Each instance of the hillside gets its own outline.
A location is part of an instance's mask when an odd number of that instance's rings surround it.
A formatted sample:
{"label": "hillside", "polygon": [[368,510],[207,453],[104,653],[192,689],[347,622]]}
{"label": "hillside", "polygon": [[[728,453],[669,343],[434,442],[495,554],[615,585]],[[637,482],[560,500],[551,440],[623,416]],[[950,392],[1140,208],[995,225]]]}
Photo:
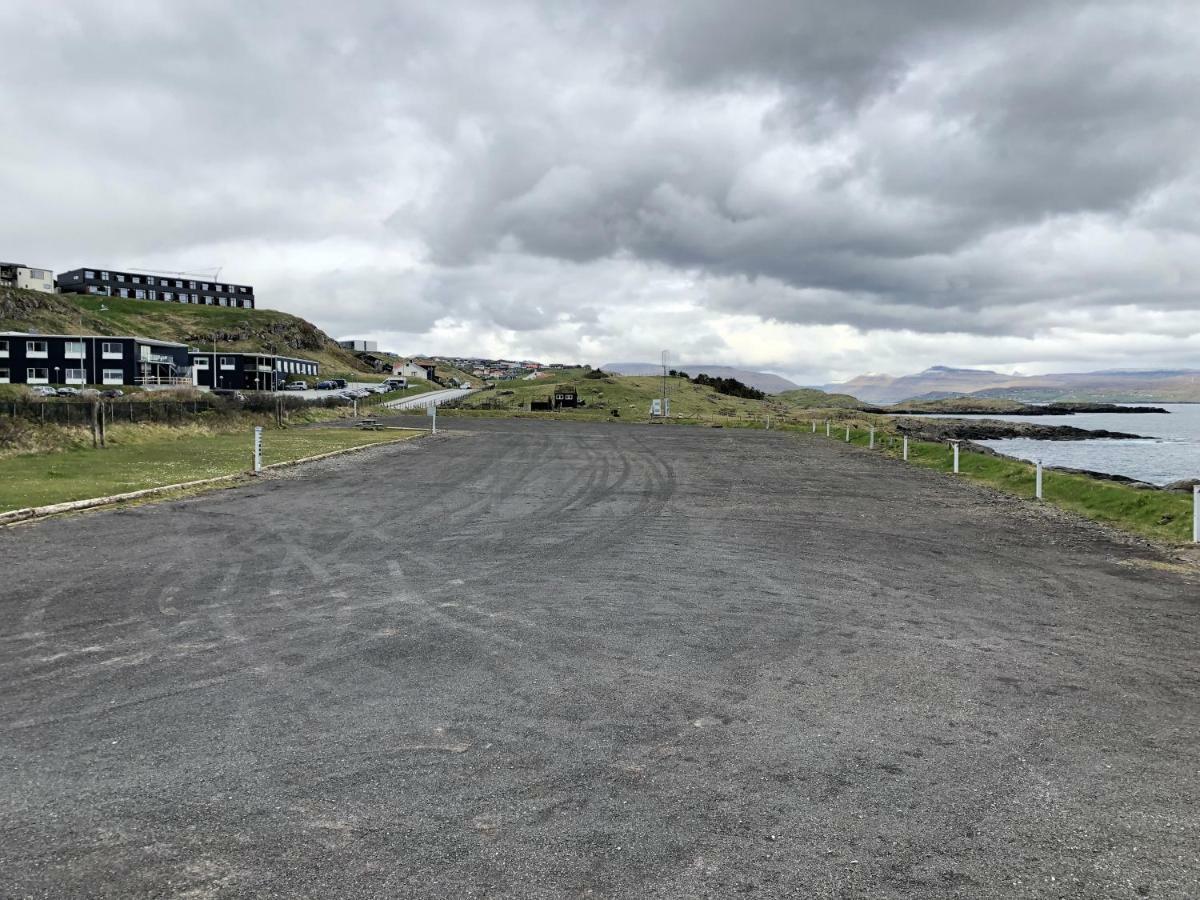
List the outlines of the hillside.
{"label": "hillside", "polygon": [[798,388],[793,390],[789,390],[776,395],[778,399],[792,404],[800,408],[838,408],[862,410],[870,409],[871,405],[847,394],[837,393],[828,393],[815,388]]}
{"label": "hillside", "polygon": [[358,376],[371,369],[314,325],[296,316],[274,310],[246,310],[116,298],[49,294],[0,287],[0,331],[36,331],[47,334],[130,335],[186,343],[193,346],[211,348],[215,340],[220,349],[235,351],[263,351],[312,359],[320,363],[322,377]]}
{"label": "hillside", "polygon": [[897,377],[873,374],[861,376],[846,382],[825,385],[824,390],[845,392],[869,402],[887,404],[911,400],[931,400],[964,397],[1040,403],[1058,401],[1134,403],[1143,402],[1200,402],[1200,370],[1114,370],[1078,373],[1057,373],[1037,376],[1007,375],[987,370],[965,369],[936,366],[919,373]]}
{"label": "hillside", "polygon": [[[557,385],[573,385],[584,405],[581,409],[563,411],[567,414],[582,417],[611,417],[613,409],[622,416],[640,418],[648,417],[651,400],[661,396],[663,383],[661,376],[626,376],[607,374],[600,378],[586,377],[586,369],[570,369],[556,372],[554,377],[532,381],[501,382],[495,389],[471,395],[463,404],[463,408],[496,409],[514,411],[525,410],[530,400],[543,400],[549,397]],[[768,401],[750,400],[722,395],[707,387],[693,384],[680,376],[667,379],[672,416],[699,419],[760,417],[776,411]]]}
{"label": "hillside", "polygon": [[[686,364],[680,363],[667,366],[687,373],[691,376],[702,374],[712,377],[732,378],[758,390],[771,394],[778,394],[800,387],[793,382],[772,373],[750,370],[729,366],[705,364]],[[661,364],[644,363],[607,363],[601,367],[603,371],[624,375],[648,376],[657,375],[661,377],[662,369]]]}

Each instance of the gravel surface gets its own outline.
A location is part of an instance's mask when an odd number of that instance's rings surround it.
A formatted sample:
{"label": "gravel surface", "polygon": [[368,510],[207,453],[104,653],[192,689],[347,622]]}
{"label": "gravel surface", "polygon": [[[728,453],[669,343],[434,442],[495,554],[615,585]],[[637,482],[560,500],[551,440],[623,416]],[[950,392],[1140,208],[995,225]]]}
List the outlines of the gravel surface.
{"label": "gravel surface", "polygon": [[1200,584],[1193,573],[1144,546],[1051,512],[819,437],[738,430],[446,418],[448,437],[377,449],[199,498],[0,529],[0,772],[0,896],[65,897],[1073,897],[1200,896]]}

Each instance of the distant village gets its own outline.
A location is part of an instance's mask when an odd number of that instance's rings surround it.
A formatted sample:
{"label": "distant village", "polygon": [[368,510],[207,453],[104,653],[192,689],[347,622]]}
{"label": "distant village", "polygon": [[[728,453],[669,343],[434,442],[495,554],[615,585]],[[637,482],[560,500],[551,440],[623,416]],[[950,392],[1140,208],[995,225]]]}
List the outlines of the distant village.
{"label": "distant village", "polygon": [[443,378],[435,371],[438,365],[469,373],[478,379],[496,382],[522,380],[532,381],[550,377],[551,373],[575,367],[565,363],[544,363],[532,360],[512,360],[469,357],[428,356],[406,357],[392,352],[379,350],[377,342],[357,339],[347,339],[338,342],[341,347],[352,352],[362,361],[377,371],[408,377],[418,377],[459,386],[461,379],[454,377]]}

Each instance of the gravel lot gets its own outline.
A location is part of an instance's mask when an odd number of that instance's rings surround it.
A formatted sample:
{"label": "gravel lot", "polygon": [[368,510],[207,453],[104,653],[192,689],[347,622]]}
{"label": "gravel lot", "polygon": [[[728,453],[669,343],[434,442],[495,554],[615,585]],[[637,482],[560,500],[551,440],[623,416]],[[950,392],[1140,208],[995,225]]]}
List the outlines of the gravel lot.
{"label": "gravel lot", "polygon": [[451,433],[195,499],[59,519],[0,531],[0,767],[0,896],[578,897],[1194,897],[1200,895],[1200,583],[1147,548],[1041,509],[810,435],[708,429],[446,418]]}

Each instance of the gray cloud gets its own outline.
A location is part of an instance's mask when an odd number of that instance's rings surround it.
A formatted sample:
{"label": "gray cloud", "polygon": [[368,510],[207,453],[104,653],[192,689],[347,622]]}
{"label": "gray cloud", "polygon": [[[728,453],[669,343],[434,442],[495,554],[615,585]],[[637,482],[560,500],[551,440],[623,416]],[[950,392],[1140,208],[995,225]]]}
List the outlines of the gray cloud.
{"label": "gray cloud", "polygon": [[[306,314],[336,333],[381,333],[435,352],[507,347],[514,354],[628,359],[667,346],[793,372],[852,372],[885,354],[896,366],[991,361],[1000,346],[1016,364],[1112,359],[1115,328],[1143,352],[1183,359],[1200,349],[1194,309],[1199,257],[1200,29],[1191,3],[909,0],[629,2],[394,4],[124,2],[104,5],[13,0],[0,9],[0,28],[26,36],[0,58],[0,105],[20,112],[0,135],[0,190],[18,214],[0,220],[0,253],[62,268],[88,261],[175,269],[224,263],[228,277],[255,280],[268,304]],[[797,360],[816,334],[824,344],[816,358]]]}

